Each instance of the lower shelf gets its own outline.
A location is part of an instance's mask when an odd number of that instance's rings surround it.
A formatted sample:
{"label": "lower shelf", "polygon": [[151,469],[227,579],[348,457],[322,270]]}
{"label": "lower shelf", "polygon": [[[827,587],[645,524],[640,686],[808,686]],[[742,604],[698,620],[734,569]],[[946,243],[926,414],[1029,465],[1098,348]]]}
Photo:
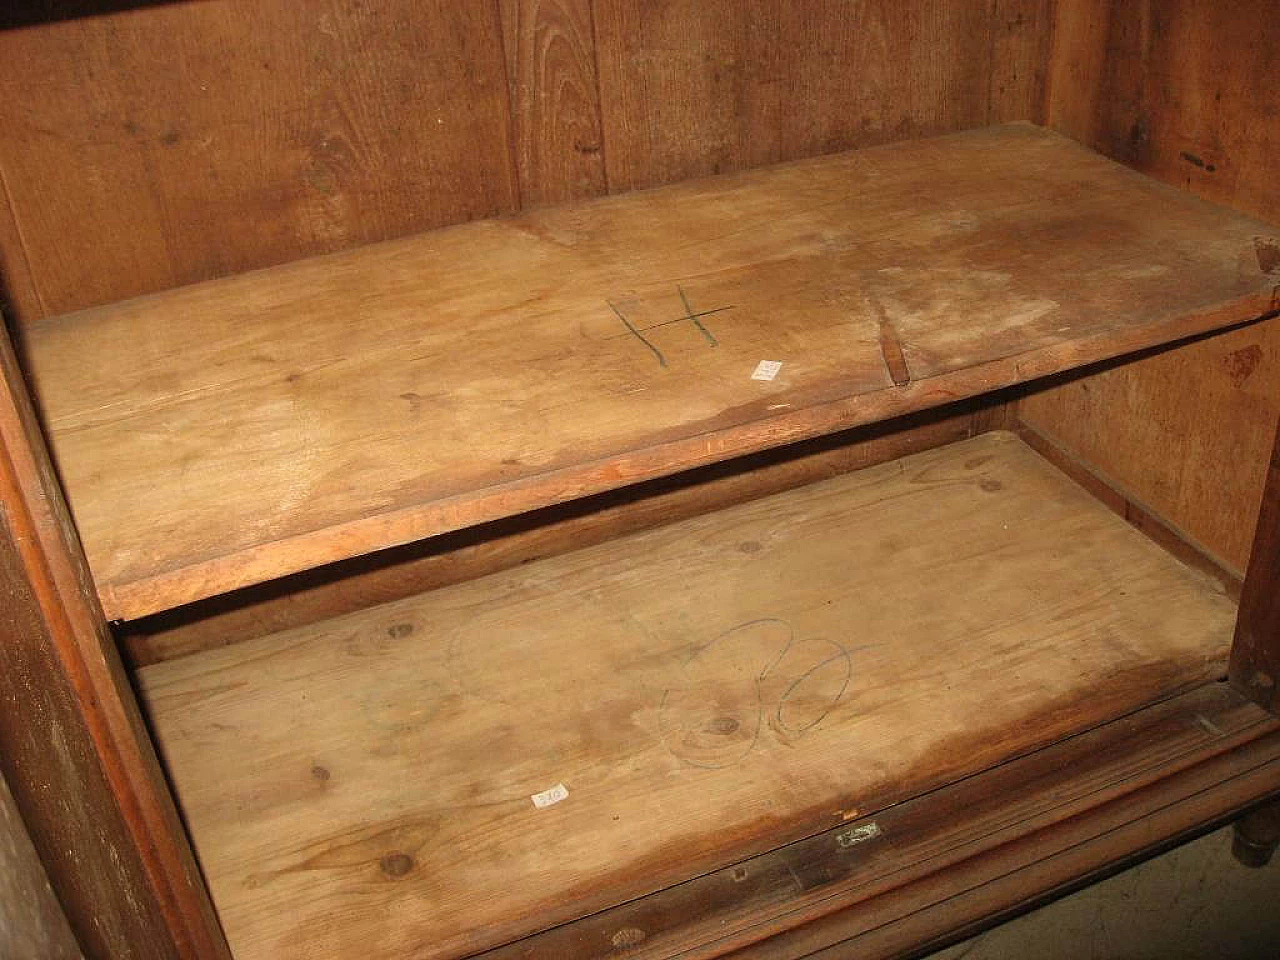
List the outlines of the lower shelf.
{"label": "lower shelf", "polygon": [[[1017,756],[1223,673],[1236,610],[1216,583],[1184,566],[1113,515],[1009,433],[994,433],[815,485],[314,626],[145,668],[139,682],[229,942],[238,958],[451,957],[486,949],[803,838]],[[568,796],[541,807],[533,799],[560,784]]]}

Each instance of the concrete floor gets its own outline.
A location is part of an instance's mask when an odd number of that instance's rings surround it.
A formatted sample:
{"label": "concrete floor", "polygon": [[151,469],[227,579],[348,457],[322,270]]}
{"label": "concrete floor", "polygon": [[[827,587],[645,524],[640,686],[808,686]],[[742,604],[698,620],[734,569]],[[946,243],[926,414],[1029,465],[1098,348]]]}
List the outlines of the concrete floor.
{"label": "concrete floor", "polygon": [[1232,832],[1229,826],[957,945],[930,955],[929,960],[1216,960],[1280,960],[1280,853],[1262,870],[1240,866],[1231,855]]}

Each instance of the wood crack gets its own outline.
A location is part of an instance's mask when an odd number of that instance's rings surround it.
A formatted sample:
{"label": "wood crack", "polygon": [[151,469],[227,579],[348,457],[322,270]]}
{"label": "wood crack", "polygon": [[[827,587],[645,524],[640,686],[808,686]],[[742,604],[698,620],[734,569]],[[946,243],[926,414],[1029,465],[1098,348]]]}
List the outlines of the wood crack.
{"label": "wood crack", "polygon": [[879,346],[886,367],[895,385],[901,387],[909,385],[912,379],[899,336],[891,321],[882,315],[879,324]]}

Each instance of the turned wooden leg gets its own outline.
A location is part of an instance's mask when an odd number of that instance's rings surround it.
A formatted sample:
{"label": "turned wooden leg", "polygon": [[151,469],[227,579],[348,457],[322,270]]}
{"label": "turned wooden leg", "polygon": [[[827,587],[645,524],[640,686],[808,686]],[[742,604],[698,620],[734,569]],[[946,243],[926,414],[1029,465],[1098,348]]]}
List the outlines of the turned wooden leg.
{"label": "turned wooden leg", "polygon": [[1259,868],[1268,864],[1280,843],[1280,800],[1275,800],[1257,809],[1235,821],[1232,852],[1238,862],[1248,867]]}

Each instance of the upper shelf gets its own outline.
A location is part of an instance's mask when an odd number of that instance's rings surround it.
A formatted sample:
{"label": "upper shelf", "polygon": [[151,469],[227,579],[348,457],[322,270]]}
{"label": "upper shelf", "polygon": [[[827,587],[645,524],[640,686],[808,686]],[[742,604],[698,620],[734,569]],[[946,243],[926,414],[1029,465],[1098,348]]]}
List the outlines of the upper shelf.
{"label": "upper shelf", "polygon": [[[31,372],[72,510],[108,617],[131,618],[325,563],[817,434],[898,415],[1249,319],[1271,310],[1280,274],[1277,230],[1144,178],[1054,134],[1022,124],[881,147],[468,225],[202,284],[40,322],[27,341]],[[756,372],[761,360],[781,363],[771,380]]]}

